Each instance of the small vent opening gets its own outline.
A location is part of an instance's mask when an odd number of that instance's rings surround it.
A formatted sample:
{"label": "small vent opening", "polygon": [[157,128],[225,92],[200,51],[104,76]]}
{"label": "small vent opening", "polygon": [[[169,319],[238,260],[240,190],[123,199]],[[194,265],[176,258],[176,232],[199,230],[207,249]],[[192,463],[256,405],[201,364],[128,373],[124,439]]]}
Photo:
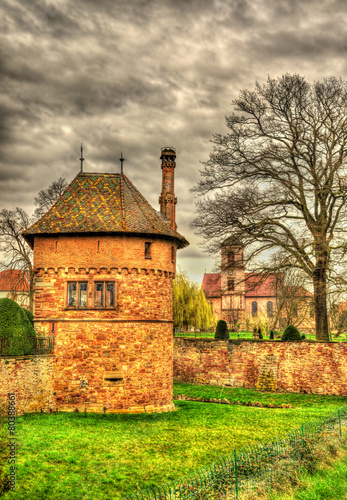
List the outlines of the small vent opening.
{"label": "small vent opening", "polygon": [[124,374],[121,372],[105,372],[104,375],[104,386],[124,385]]}

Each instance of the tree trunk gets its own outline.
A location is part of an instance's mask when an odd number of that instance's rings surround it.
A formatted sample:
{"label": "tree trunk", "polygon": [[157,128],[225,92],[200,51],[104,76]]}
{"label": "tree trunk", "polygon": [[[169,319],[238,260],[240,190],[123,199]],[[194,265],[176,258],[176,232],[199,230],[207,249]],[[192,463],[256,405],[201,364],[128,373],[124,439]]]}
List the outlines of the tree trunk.
{"label": "tree trunk", "polygon": [[[326,266],[321,265],[315,269],[313,273],[314,296],[315,310],[315,318],[316,336],[316,340],[323,341],[329,341],[328,317],[327,312],[327,302],[326,279]],[[322,264],[322,260],[317,258],[318,264]]]}

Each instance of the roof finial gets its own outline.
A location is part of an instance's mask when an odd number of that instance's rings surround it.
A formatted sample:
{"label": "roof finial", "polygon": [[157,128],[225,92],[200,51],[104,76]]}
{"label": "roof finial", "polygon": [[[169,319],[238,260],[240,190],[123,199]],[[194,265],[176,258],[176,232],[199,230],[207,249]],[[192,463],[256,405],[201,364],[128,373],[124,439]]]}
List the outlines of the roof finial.
{"label": "roof finial", "polygon": [[81,142],[81,149],[80,147],[81,153],[81,158],[80,156],[81,166],[81,172],[83,172],[83,160],[84,162],[83,153],[83,145]]}
{"label": "roof finial", "polygon": [[123,164],[124,160],[122,152],[121,154],[120,160],[121,164],[121,174],[123,174]]}

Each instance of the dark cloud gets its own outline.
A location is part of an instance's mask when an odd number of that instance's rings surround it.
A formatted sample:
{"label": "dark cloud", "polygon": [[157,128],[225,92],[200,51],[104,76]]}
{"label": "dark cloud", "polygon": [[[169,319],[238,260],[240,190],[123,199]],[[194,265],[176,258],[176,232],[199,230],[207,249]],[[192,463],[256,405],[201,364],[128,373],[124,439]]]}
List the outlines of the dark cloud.
{"label": "dark cloud", "polygon": [[79,145],[83,141],[86,160],[85,169],[91,171],[119,171],[119,157],[121,150],[126,158],[125,172],[154,207],[158,209],[158,197],[161,189],[160,148],[166,144],[177,148],[176,193],[178,198],[177,221],[180,230],[192,244],[181,253],[180,261],[197,279],[212,264],[201,251],[189,225],[194,216],[194,199],[189,190],[198,179],[201,162],[208,159],[212,134],[226,132],[225,118],[232,110],[232,102],[243,88],[252,88],[256,80],[264,82],[269,74],[274,77],[287,73],[301,73],[311,81],[332,75],[346,78],[347,43],[345,37],[347,5],[343,0],[302,1],[272,0],[190,0],[97,0],[3,0],[0,6],[0,186],[2,207],[11,208],[20,205],[32,213],[37,192],[62,175],[70,182],[79,170]]}

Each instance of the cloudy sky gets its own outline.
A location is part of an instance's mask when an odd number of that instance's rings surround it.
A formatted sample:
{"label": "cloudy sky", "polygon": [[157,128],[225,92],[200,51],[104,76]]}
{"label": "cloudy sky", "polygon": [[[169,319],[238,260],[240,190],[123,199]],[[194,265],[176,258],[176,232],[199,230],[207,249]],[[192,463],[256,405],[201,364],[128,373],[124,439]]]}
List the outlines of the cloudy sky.
{"label": "cloudy sky", "polygon": [[191,242],[190,247],[180,251],[178,263],[193,278],[201,282],[203,273],[211,271],[214,260],[204,254],[189,225],[195,214],[194,198],[190,190],[198,180],[202,162],[208,160],[213,132],[226,133],[225,117],[232,112],[232,102],[242,89],[254,87],[255,81],[264,82],[268,75],[276,77],[286,73],[298,73],[313,81],[328,76],[347,78],[347,2],[339,0],[55,0],[2,0],[0,6],[0,121],[0,208],[22,207],[32,214],[34,208],[33,200],[38,191],[62,176],[70,182],[79,171],[79,146],[83,141],[86,172],[120,172],[120,151],[125,156],[124,172],[157,210],[161,187],[160,148],[173,145],[177,150],[176,185],[178,230]]}

